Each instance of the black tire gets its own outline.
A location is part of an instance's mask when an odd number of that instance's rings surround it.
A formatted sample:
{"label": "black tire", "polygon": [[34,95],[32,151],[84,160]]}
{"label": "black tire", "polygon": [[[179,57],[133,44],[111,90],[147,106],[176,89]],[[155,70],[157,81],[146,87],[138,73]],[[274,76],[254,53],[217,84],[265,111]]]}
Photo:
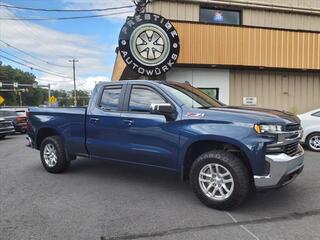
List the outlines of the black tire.
{"label": "black tire", "polygon": [[315,152],[320,152],[320,147],[319,149],[315,149],[315,148],[311,146],[311,139],[314,137],[318,137],[319,140],[320,138],[320,132],[315,132],[317,133],[313,133],[309,135],[306,139],[305,143],[308,149]]}
{"label": "black tire", "polygon": [[[70,165],[70,161],[67,159],[63,144],[61,137],[57,136],[51,136],[44,139],[41,144],[40,151],[41,160],[44,167],[48,172],[53,173],[61,173],[67,170]],[[44,153],[44,151],[45,147],[49,144],[50,144],[54,147],[56,156],[56,162],[54,166],[49,166],[45,160]]]}
{"label": "black tire", "polygon": [[[249,175],[249,171],[242,161],[235,155],[231,153],[225,151],[219,150],[215,150],[204,153],[198,157],[194,162],[191,168],[190,173],[190,182],[194,192],[199,199],[207,206],[211,208],[222,210],[226,210],[234,208],[238,206],[245,200],[249,193],[251,187],[251,183]],[[230,191],[231,195],[227,198],[223,200],[216,200],[209,197],[205,194],[200,185],[199,180],[199,176],[201,169],[210,163],[217,164],[221,165],[229,171],[233,179],[233,191]]]}
{"label": "black tire", "polygon": [[6,136],[7,135],[2,135],[1,137],[0,135],[0,140],[4,139]]}

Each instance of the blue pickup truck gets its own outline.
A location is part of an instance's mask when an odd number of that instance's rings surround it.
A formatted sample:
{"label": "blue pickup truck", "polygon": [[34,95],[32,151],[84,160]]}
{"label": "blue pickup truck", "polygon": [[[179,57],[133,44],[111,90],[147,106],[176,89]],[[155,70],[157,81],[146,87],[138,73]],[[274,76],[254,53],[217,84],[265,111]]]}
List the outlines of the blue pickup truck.
{"label": "blue pickup truck", "polygon": [[302,171],[304,164],[304,150],[299,144],[302,134],[299,118],[287,112],[257,108],[233,107],[225,105],[214,99],[187,83],[179,83],[160,81],[131,80],[97,84],[87,108],[30,108],[28,124],[28,138],[30,146],[39,150],[43,166],[49,173],[59,173],[65,171],[77,156],[82,156],[138,165],[166,169],[180,174],[182,180],[188,180],[198,198],[207,206],[218,209],[230,209],[243,202],[251,190],[281,187],[293,181]]}

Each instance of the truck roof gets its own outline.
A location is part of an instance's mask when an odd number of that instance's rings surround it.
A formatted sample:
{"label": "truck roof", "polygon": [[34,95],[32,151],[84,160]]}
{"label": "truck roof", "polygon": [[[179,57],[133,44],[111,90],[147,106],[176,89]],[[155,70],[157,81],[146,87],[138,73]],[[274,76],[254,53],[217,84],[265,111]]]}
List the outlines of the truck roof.
{"label": "truck roof", "polygon": [[[107,85],[118,84],[125,84],[129,82],[132,83],[159,83],[157,84],[162,83],[170,83],[170,82],[163,80],[122,80],[118,81],[113,81],[105,82],[107,81],[101,82],[100,82],[96,85],[104,85],[109,84]],[[172,81],[171,83],[173,83]]]}

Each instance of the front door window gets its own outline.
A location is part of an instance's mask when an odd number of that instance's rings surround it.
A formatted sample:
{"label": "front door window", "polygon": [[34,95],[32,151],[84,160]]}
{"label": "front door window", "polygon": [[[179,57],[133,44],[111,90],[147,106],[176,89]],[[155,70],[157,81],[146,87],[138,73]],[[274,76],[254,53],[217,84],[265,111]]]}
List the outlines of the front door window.
{"label": "front door window", "polygon": [[129,105],[129,111],[132,112],[150,112],[150,108],[151,104],[157,104],[166,103],[166,102],[159,94],[148,88],[144,87],[135,86],[132,88],[131,95]]}

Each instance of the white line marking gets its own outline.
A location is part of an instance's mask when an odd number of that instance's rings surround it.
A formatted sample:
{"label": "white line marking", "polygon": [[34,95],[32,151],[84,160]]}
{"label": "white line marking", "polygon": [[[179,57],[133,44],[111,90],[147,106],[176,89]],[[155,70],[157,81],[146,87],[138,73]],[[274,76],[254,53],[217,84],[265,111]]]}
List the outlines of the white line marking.
{"label": "white line marking", "polygon": [[[260,240],[257,236],[248,229],[243,225],[241,225],[239,226],[254,238],[254,239],[259,240]],[[236,223],[238,223],[238,221],[228,212],[226,212],[229,217]]]}

